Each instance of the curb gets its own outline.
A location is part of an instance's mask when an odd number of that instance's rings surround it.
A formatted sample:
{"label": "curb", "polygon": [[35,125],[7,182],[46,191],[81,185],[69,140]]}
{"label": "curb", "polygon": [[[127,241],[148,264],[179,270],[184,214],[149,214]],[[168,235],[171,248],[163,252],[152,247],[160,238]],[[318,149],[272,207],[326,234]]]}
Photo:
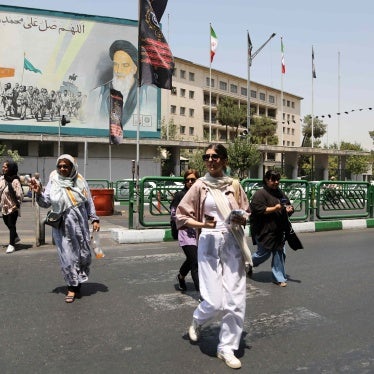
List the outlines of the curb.
{"label": "curb", "polygon": [[[132,230],[120,228],[113,228],[108,230],[111,234],[112,239],[120,244],[129,244],[153,242],[159,242],[176,241],[171,234],[171,229],[150,229]],[[356,229],[374,228],[374,218],[368,219],[347,220],[339,221],[325,221],[307,222],[293,223],[292,225],[296,233],[308,232],[317,232],[337,230]]]}

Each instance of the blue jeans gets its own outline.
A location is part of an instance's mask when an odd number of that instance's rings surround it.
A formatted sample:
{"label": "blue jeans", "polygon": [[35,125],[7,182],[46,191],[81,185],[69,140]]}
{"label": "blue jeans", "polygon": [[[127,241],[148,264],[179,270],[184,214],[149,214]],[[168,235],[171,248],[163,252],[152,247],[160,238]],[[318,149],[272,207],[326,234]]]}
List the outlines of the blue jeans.
{"label": "blue jeans", "polygon": [[272,270],[273,280],[278,283],[281,282],[286,282],[287,280],[285,272],[285,257],[286,259],[285,247],[275,250],[269,250],[264,247],[256,240],[257,246],[257,250],[252,256],[253,266],[256,267],[267,260],[272,254],[272,260],[271,264]]}

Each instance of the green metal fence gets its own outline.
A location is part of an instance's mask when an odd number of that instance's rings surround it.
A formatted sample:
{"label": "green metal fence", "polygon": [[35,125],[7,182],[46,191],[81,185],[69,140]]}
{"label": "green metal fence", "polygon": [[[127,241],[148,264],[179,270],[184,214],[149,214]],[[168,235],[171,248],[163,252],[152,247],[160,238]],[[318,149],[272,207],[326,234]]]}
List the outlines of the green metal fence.
{"label": "green metal fence", "polygon": [[[374,202],[374,187],[367,182],[337,181],[328,181],[310,182],[303,180],[281,180],[280,188],[287,194],[296,211],[290,220],[295,221],[331,220],[336,219],[373,218]],[[137,188],[136,181],[128,179],[120,180],[112,183],[106,180],[88,180],[89,188],[113,188],[115,200],[119,202],[128,204],[129,228],[133,228],[134,219],[137,213],[138,222],[144,227],[170,227],[170,204],[176,192],[184,188],[183,177],[145,177],[140,180]],[[243,179],[241,184],[250,201],[256,190],[262,188],[262,179]]]}

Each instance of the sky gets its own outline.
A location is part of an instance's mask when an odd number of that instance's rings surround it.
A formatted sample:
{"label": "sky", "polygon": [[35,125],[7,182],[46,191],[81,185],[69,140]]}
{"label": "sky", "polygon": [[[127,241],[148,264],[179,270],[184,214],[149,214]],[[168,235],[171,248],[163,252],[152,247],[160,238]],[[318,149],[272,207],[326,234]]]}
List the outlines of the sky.
{"label": "sky", "polygon": [[[321,142],[325,145],[345,141],[359,144],[366,150],[373,150],[374,146],[368,132],[374,130],[374,77],[373,71],[374,49],[374,23],[371,18],[374,13],[374,2],[370,0],[347,1],[325,1],[302,2],[294,0],[230,0],[188,0],[169,0],[162,22],[163,31],[174,56],[185,59],[200,65],[209,66],[210,41],[209,24],[213,27],[218,38],[218,46],[212,68],[244,78],[248,77],[247,58],[247,30],[251,36],[254,52],[275,32],[276,36],[263,48],[253,60],[250,72],[251,80],[278,89],[282,89],[281,58],[281,36],[283,40],[286,72],[283,76],[283,90],[303,98],[301,105],[301,117],[312,113],[327,125],[327,133]],[[9,5],[138,20],[138,0],[28,0],[6,1],[2,0],[0,5]],[[312,45],[314,50],[316,78],[312,79]]]}

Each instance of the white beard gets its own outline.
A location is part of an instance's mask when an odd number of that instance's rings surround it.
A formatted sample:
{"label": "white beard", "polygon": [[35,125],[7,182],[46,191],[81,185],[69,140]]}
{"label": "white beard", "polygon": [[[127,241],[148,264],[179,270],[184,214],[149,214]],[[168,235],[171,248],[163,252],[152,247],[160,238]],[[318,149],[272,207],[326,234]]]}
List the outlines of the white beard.
{"label": "white beard", "polygon": [[114,76],[112,81],[112,85],[114,89],[121,92],[123,96],[123,103],[125,104],[129,93],[131,88],[134,83],[135,80],[133,76],[129,75],[125,76],[127,77],[120,77]]}

